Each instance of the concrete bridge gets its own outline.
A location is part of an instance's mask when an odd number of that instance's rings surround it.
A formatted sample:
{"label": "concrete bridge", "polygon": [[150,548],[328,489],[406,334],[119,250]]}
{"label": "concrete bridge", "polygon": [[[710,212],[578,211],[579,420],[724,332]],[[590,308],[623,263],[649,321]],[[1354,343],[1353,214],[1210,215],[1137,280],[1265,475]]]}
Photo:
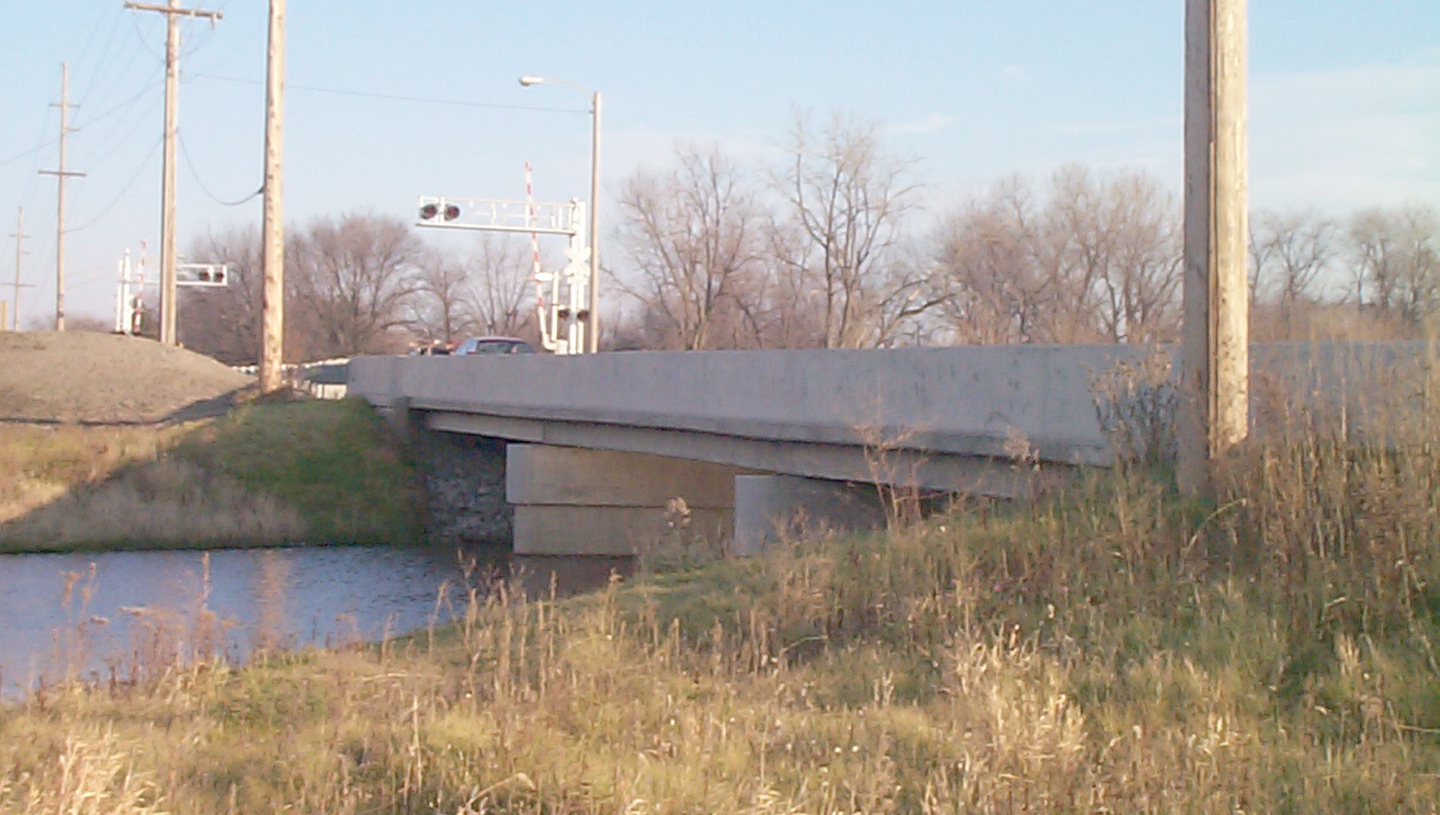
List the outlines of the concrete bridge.
{"label": "concrete bridge", "polygon": [[[667,506],[673,523],[679,497],[692,523],[734,540],[740,552],[759,548],[777,521],[797,511],[841,526],[875,522],[874,484],[1020,498],[1035,486],[1034,461],[1052,475],[1077,466],[1110,466],[1115,460],[1114,427],[1102,426],[1102,414],[1128,397],[1096,383],[1136,383],[1138,371],[1149,370],[1150,396],[1166,390],[1171,350],[1111,345],[917,348],[867,351],[626,352],[568,356],[359,357],[350,362],[348,390],[413,427],[507,439],[507,500],[513,505],[516,552],[623,554],[666,530]],[[1372,389],[1357,384],[1425,357],[1423,345],[1403,344],[1262,344],[1252,347],[1253,391],[1287,393],[1307,402],[1347,403]]]}

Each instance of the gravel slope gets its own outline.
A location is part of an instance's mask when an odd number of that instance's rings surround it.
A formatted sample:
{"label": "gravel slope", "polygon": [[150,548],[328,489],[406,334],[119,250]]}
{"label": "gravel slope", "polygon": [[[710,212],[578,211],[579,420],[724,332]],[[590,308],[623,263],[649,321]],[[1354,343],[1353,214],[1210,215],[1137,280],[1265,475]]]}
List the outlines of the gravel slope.
{"label": "gravel slope", "polygon": [[0,421],[46,423],[128,424],[180,420],[221,413],[232,404],[238,391],[253,385],[255,377],[235,371],[213,359],[179,348],[164,346],[153,340],[76,330],[72,332],[0,332]]}

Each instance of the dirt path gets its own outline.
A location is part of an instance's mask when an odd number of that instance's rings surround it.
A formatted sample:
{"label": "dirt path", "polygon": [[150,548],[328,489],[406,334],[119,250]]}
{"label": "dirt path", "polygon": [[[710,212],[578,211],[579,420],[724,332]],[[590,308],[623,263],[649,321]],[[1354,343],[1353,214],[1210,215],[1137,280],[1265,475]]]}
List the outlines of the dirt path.
{"label": "dirt path", "polygon": [[213,359],[179,348],[164,346],[152,340],[116,335],[77,331],[71,332],[0,332],[0,421],[54,424],[144,424],[198,418],[225,412],[238,394],[254,384],[254,376],[235,371]]}

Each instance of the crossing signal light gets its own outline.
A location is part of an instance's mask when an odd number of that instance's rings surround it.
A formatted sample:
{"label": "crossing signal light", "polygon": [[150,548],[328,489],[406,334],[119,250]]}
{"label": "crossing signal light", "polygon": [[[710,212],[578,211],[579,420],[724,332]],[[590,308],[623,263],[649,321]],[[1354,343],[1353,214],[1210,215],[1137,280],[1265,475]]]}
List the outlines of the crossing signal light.
{"label": "crossing signal light", "polygon": [[226,281],[226,274],[224,269],[218,269],[213,272],[211,278],[212,282],[218,285],[225,285]]}
{"label": "crossing signal light", "polygon": [[197,272],[197,278],[199,282],[206,283],[211,282],[211,274],[209,270],[202,269]]}
{"label": "crossing signal light", "polygon": [[460,209],[458,205],[452,204],[446,204],[443,215],[446,221],[452,221],[459,217],[460,213]]}
{"label": "crossing signal light", "polygon": [[431,220],[435,218],[439,212],[439,208],[437,204],[433,203],[426,203],[420,207],[420,216],[422,220]]}

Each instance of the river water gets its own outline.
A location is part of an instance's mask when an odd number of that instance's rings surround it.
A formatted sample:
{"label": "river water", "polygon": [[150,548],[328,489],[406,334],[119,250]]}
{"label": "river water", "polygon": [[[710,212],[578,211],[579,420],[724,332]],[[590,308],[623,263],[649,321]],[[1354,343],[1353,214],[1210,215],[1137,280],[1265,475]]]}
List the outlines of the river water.
{"label": "river water", "polygon": [[125,680],[144,670],[193,659],[242,661],[258,648],[291,650],[308,646],[339,646],[413,632],[462,612],[471,587],[483,593],[504,579],[532,596],[548,595],[551,584],[561,595],[603,586],[613,570],[624,574],[631,567],[627,558],[517,558],[502,550],[407,547],[296,547],[259,549],[0,555],[0,699],[15,699],[58,679],[74,676],[94,681]]}

